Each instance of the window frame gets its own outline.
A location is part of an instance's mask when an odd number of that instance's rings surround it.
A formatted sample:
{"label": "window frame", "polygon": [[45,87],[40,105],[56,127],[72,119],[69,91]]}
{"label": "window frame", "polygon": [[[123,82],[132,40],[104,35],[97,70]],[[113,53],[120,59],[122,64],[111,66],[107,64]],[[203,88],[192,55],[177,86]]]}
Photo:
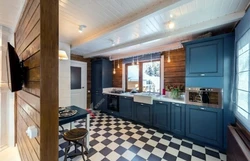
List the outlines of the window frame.
{"label": "window frame", "polygon": [[[161,91],[161,71],[162,73],[161,68],[161,59],[158,59],[156,60],[149,61],[151,60],[144,61],[140,61],[138,65],[139,65],[139,81],[138,86],[139,88],[138,92],[143,92],[143,63],[155,62],[159,61],[160,63],[160,74],[159,72],[160,77],[159,86],[160,84],[160,89]],[[127,84],[128,80],[127,82],[128,78],[128,66],[132,66],[132,63],[129,63],[125,64],[125,91],[128,92],[129,92],[133,89],[128,89]],[[159,90],[159,92],[160,94],[161,92]],[[158,93],[158,92],[154,92],[157,93]]]}

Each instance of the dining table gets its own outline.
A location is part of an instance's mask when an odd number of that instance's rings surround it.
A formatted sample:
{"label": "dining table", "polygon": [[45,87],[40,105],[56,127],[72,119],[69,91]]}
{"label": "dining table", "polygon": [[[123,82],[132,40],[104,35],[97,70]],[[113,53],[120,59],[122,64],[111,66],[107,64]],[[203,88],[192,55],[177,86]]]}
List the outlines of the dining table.
{"label": "dining table", "polygon": [[73,106],[69,106],[64,109],[71,110],[75,110],[78,112],[74,115],[69,117],[59,117],[59,126],[61,126],[69,123],[70,125],[70,129],[74,128],[73,127],[72,123],[78,120],[83,119],[85,120],[85,127],[88,131],[87,137],[86,137],[85,142],[87,149],[88,152],[89,148],[89,143],[90,131],[89,133],[90,127],[90,115],[88,111],[82,108],[72,105]]}

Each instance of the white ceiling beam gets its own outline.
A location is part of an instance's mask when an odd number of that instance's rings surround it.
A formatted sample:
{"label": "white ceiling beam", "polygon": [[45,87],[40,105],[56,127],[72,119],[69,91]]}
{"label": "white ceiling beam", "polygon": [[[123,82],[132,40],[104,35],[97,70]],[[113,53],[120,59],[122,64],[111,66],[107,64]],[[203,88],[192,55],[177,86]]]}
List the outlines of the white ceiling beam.
{"label": "white ceiling beam", "polygon": [[139,20],[148,16],[152,16],[152,15],[160,13],[164,10],[164,11],[173,9],[179,6],[181,6],[187,3],[193,1],[191,0],[164,0],[158,4],[149,8],[142,12],[136,14],[114,25],[110,26],[91,36],[86,38],[85,36],[79,38],[72,42],[72,49],[73,49],[78,46],[96,39],[98,38],[107,36],[107,35],[115,32],[126,27]]}
{"label": "white ceiling beam", "polygon": [[200,32],[223,25],[238,21],[244,16],[245,12],[243,10],[242,12],[238,12],[236,13],[230,14],[207,21],[192,25],[188,27],[182,28],[176,30],[170,31],[164,34],[158,34],[141,39],[137,39],[129,42],[105,49],[90,53],[83,55],[85,58],[108,54],[109,52],[120,49],[125,48],[139,44],[141,44],[156,40],[165,39],[169,37],[177,37],[181,36],[188,35]]}
{"label": "white ceiling beam", "polygon": [[110,57],[110,60],[116,60],[130,57],[135,56],[144,55],[142,54],[148,53],[159,52],[173,50],[177,49],[182,48],[182,44],[179,42],[173,42],[175,43],[171,43],[166,45],[158,46],[151,48],[147,49],[134,52],[130,52],[125,54],[115,54]]}

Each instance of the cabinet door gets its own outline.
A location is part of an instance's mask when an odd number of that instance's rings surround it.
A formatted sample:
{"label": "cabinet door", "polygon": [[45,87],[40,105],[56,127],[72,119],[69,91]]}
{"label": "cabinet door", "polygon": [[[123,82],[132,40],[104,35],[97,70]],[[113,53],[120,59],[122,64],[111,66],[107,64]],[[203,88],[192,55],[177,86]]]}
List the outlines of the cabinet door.
{"label": "cabinet door", "polygon": [[181,135],[185,135],[185,106],[184,104],[172,103],[171,106],[171,131],[176,134]]}
{"label": "cabinet door", "polygon": [[100,101],[101,105],[100,110],[105,111],[107,111],[107,95],[106,94],[102,94],[102,100]]}
{"label": "cabinet door", "polygon": [[222,145],[222,110],[220,109],[210,108],[198,106],[194,106],[188,105],[186,107],[186,136],[191,138],[197,140],[210,144],[215,145],[221,147]]}
{"label": "cabinet door", "polygon": [[155,101],[154,100],[153,113],[153,126],[157,127],[164,130],[170,130],[170,104],[169,102]]}
{"label": "cabinet door", "polygon": [[97,93],[94,93],[93,103],[94,109],[101,110],[102,110],[102,106],[103,108],[102,104],[103,98],[103,94],[99,92],[95,92]]}
{"label": "cabinet door", "polygon": [[102,92],[102,62],[103,61],[100,60],[92,62],[92,70],[91,74],[92,80],[91,89],[92,87],[92,92]]}
{"label": "cabinet door", "polygon": [[223,40],[221,39],[216,39],[218,40],[207,41],[189,45],[186,46],[186,76],[223,76]]}
{"label": "cabinet door", "polygon": [[137,121],[148,125],[152,125],[152,106],[148,104],[138,103],[134,103],[135,107],[135,114],[134,112],[135,116],[134,117],[135,121]]}
{"label": "cabinet door", "polygon": [[122,96],[120,97],[119,98],[119,108],[120,116],[125,118],[132,119],[132,115],[133,103],[133,99],[129,97],[126,97]]}

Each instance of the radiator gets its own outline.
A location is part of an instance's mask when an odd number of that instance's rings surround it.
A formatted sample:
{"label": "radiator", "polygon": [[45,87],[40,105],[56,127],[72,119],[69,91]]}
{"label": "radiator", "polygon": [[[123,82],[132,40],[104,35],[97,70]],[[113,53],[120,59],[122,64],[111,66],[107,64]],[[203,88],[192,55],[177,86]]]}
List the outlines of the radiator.
{"label": "radiator", "polygon": [[227,161],[250,161],[250,151],[245,144],[241,138],[238,134],[235,127],[231,126],[228,126],[228,135],[227,140],[228,144],[227,153]]}

